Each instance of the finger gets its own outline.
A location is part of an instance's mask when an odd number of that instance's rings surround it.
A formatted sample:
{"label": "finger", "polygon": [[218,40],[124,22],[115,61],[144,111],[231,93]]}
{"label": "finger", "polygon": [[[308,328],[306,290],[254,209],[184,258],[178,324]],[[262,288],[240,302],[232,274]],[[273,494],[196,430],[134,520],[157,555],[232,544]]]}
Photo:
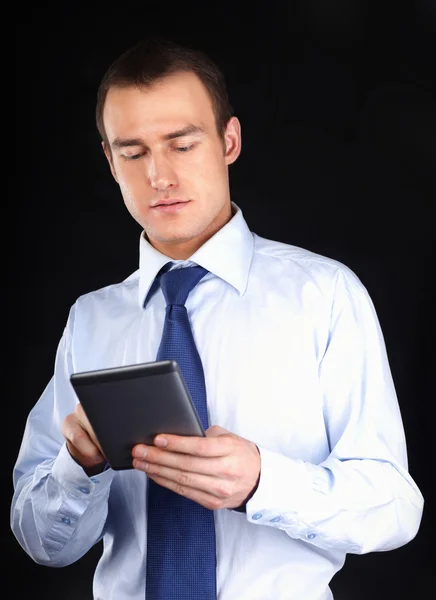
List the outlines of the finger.
{"label": "finger", "polygon": [[132,457],[144,462],[146,461],[155,465],[170,467],[179,471],[209,475],[213,475],[220,476],[220,472],[225,472],[226,464],[226,457],[210,457],[198,456],[165,450],[154,447],[146,446],[146,447],[138,445],[132,450]]}
{"label": "finger", "polygon": [[100,444],[85,412],[81,403],[78,403],[75,408],[75,412],[77,420],[83,429],[86,431],[93,442],[97,447],[102,455],[104,454]]}
{"label": "finger", "polygon": [[85,462],[87,467],[104,461],[105,459],[103,454],[91,438],[86,430],[82,428],[80,424],[75,417],[74,412],[65,418],[62,425],[62,432],[66,440],[69,451],[75,459],[78,459],[81,464]]}
{"label": "finger", "polygon": [[186,487],[209,493],[220,498],[228,498],[231,494],[231,483],[212,476],[182,471],[160,465],[134,460],[133,463],[134,467],[142,470],[150,476],[158,476],[172,482],[181,489]]}
{"label": "finger", "polygon": [[178,483],[171,479],[166,479],[165,477],[150,474],[149,477],[158,484],[171,490],[179,495],[192,500],[211,510],[215,510],[224,507],[226,500],[201,489],[194,488]]}
{"label": "finger", "polygon": [[168,451],[189,454],[196,456],[209,457],[218,457],[228,455],[232,446],[230,436],[228,435],[223,435],[215,437],[181,436],[170,434],[160,434],[154,438],[155,445]]}
{"label": "finger", "polygon": [[229,431],[219,426],[215,425],[210,427],[205,432],[207,437],[216,437],[222,435],[231,433]]}

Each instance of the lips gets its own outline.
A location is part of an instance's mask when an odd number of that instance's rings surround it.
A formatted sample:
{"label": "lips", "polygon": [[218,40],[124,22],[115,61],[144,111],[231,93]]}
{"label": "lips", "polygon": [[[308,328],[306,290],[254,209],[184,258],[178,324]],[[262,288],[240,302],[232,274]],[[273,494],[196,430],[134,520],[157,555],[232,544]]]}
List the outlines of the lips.
{"label": "lips", "polygon": [[152,207],[153,211],[164,213],[172,213],[177,212],[181,210],[188,205],[190,201],[184,201],[172,199],[170,200],[162,201]]}
{"label": "lips", "polygon": [[178,199],[169,199],[165,200],[162,200],[157,203],[153,205],[153,209],[154,208],[161,206],[167,206],[176,204],[180,204],[188,202],[189,201],[185,201]]}

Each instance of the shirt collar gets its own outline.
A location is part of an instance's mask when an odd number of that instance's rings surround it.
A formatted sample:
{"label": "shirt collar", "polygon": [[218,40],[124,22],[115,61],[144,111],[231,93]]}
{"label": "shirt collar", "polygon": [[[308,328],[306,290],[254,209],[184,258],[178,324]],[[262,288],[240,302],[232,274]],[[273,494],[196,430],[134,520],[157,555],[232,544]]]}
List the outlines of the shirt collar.
{"label": "shirt collar", "polygon": [[[233,215],[230,221],[217,232],[196,251],[189,259],[230,284],[237,290],[240,296],[244,294],[247,286],[249,271],[251,263],[254,243],[253,236],[243,216],[242,210],[233,202],[231,202]],[[140,237],[139,284],[139,303],[142,308],[153,292],[151,288],[160,270],[170,261],[174,261],[154,248],[147,239],[143,230]]]}

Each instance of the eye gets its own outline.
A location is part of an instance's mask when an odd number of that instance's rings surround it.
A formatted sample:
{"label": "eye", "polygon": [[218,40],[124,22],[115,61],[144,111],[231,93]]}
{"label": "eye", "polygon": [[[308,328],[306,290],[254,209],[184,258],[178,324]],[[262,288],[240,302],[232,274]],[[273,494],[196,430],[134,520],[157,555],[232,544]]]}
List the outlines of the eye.
{"label": "eye", "polygon": [[185,153],[189,151],[193,148],[195,144],[190,144],[192,145],[186,146],[175,147],[174,150],[179,153]]}
{"label": "eye", "polygon": [[125,160],[131,161],[136,160],[137,160],[143,156],[143,153],[137,153],[139,154],[129,155],[124,155]]}

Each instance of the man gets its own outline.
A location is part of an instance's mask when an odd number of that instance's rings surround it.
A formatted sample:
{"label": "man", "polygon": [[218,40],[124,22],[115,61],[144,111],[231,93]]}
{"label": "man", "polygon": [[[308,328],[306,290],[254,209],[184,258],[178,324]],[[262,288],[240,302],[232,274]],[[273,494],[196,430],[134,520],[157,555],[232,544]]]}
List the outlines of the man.
{"label": "man", "polygon": [[[230,107],[221,73],[205,55],[165,42],[144,42],[127,51],[108,69],[97,93],[97,124],[108,163],[130,214],[141,226],[139,269],[124,281],[81,296],[73,306],[57,350],[53,377],[30,414],[15,469],[11,520],[13,532],[26,552],[38,563],[57,567],[74,563],[102,538],[105,546],[94,577],[94,598],[107,600],[169,600],[170,596],[150,590],[160,559],[148,570],[160,543],[149,538],[156,521],[149,511],[151,489],[167,490],[170,498],[183,498],[214,519],[214,591],[206,593],[198,565],[190,593],[177,588],[172,597],[187,600],[214,597],[223,600],[324,600],[332,597],[328,583],[344,563],[346,554],[395,549],[414,539],[420,524],[424,499],[407,470],[405,438],[383,338],[372,302],[355,273],[339,262],[293,246],[261,238],[249,230],[240,208],[230,198],[228,170],[241,152],[241,126]],[[188,269],[200,266],[207,272],[186,298],[186,309],[204,372],[209,427],[206,438],[174,436],[162,431],[152,446],[137,445],[132,451],[132,470],[112,471],[69,381],[70,373],[157,360],[164,327],[166,301],[162,287],[153,285],[166,269]],[[204,541],[194,527],[188,554]],[[174,539],[165,537],[164,552],[176,544],[178,523],[173,525]],[[178,511],[168,511],[162,519],[162,528]]]}

